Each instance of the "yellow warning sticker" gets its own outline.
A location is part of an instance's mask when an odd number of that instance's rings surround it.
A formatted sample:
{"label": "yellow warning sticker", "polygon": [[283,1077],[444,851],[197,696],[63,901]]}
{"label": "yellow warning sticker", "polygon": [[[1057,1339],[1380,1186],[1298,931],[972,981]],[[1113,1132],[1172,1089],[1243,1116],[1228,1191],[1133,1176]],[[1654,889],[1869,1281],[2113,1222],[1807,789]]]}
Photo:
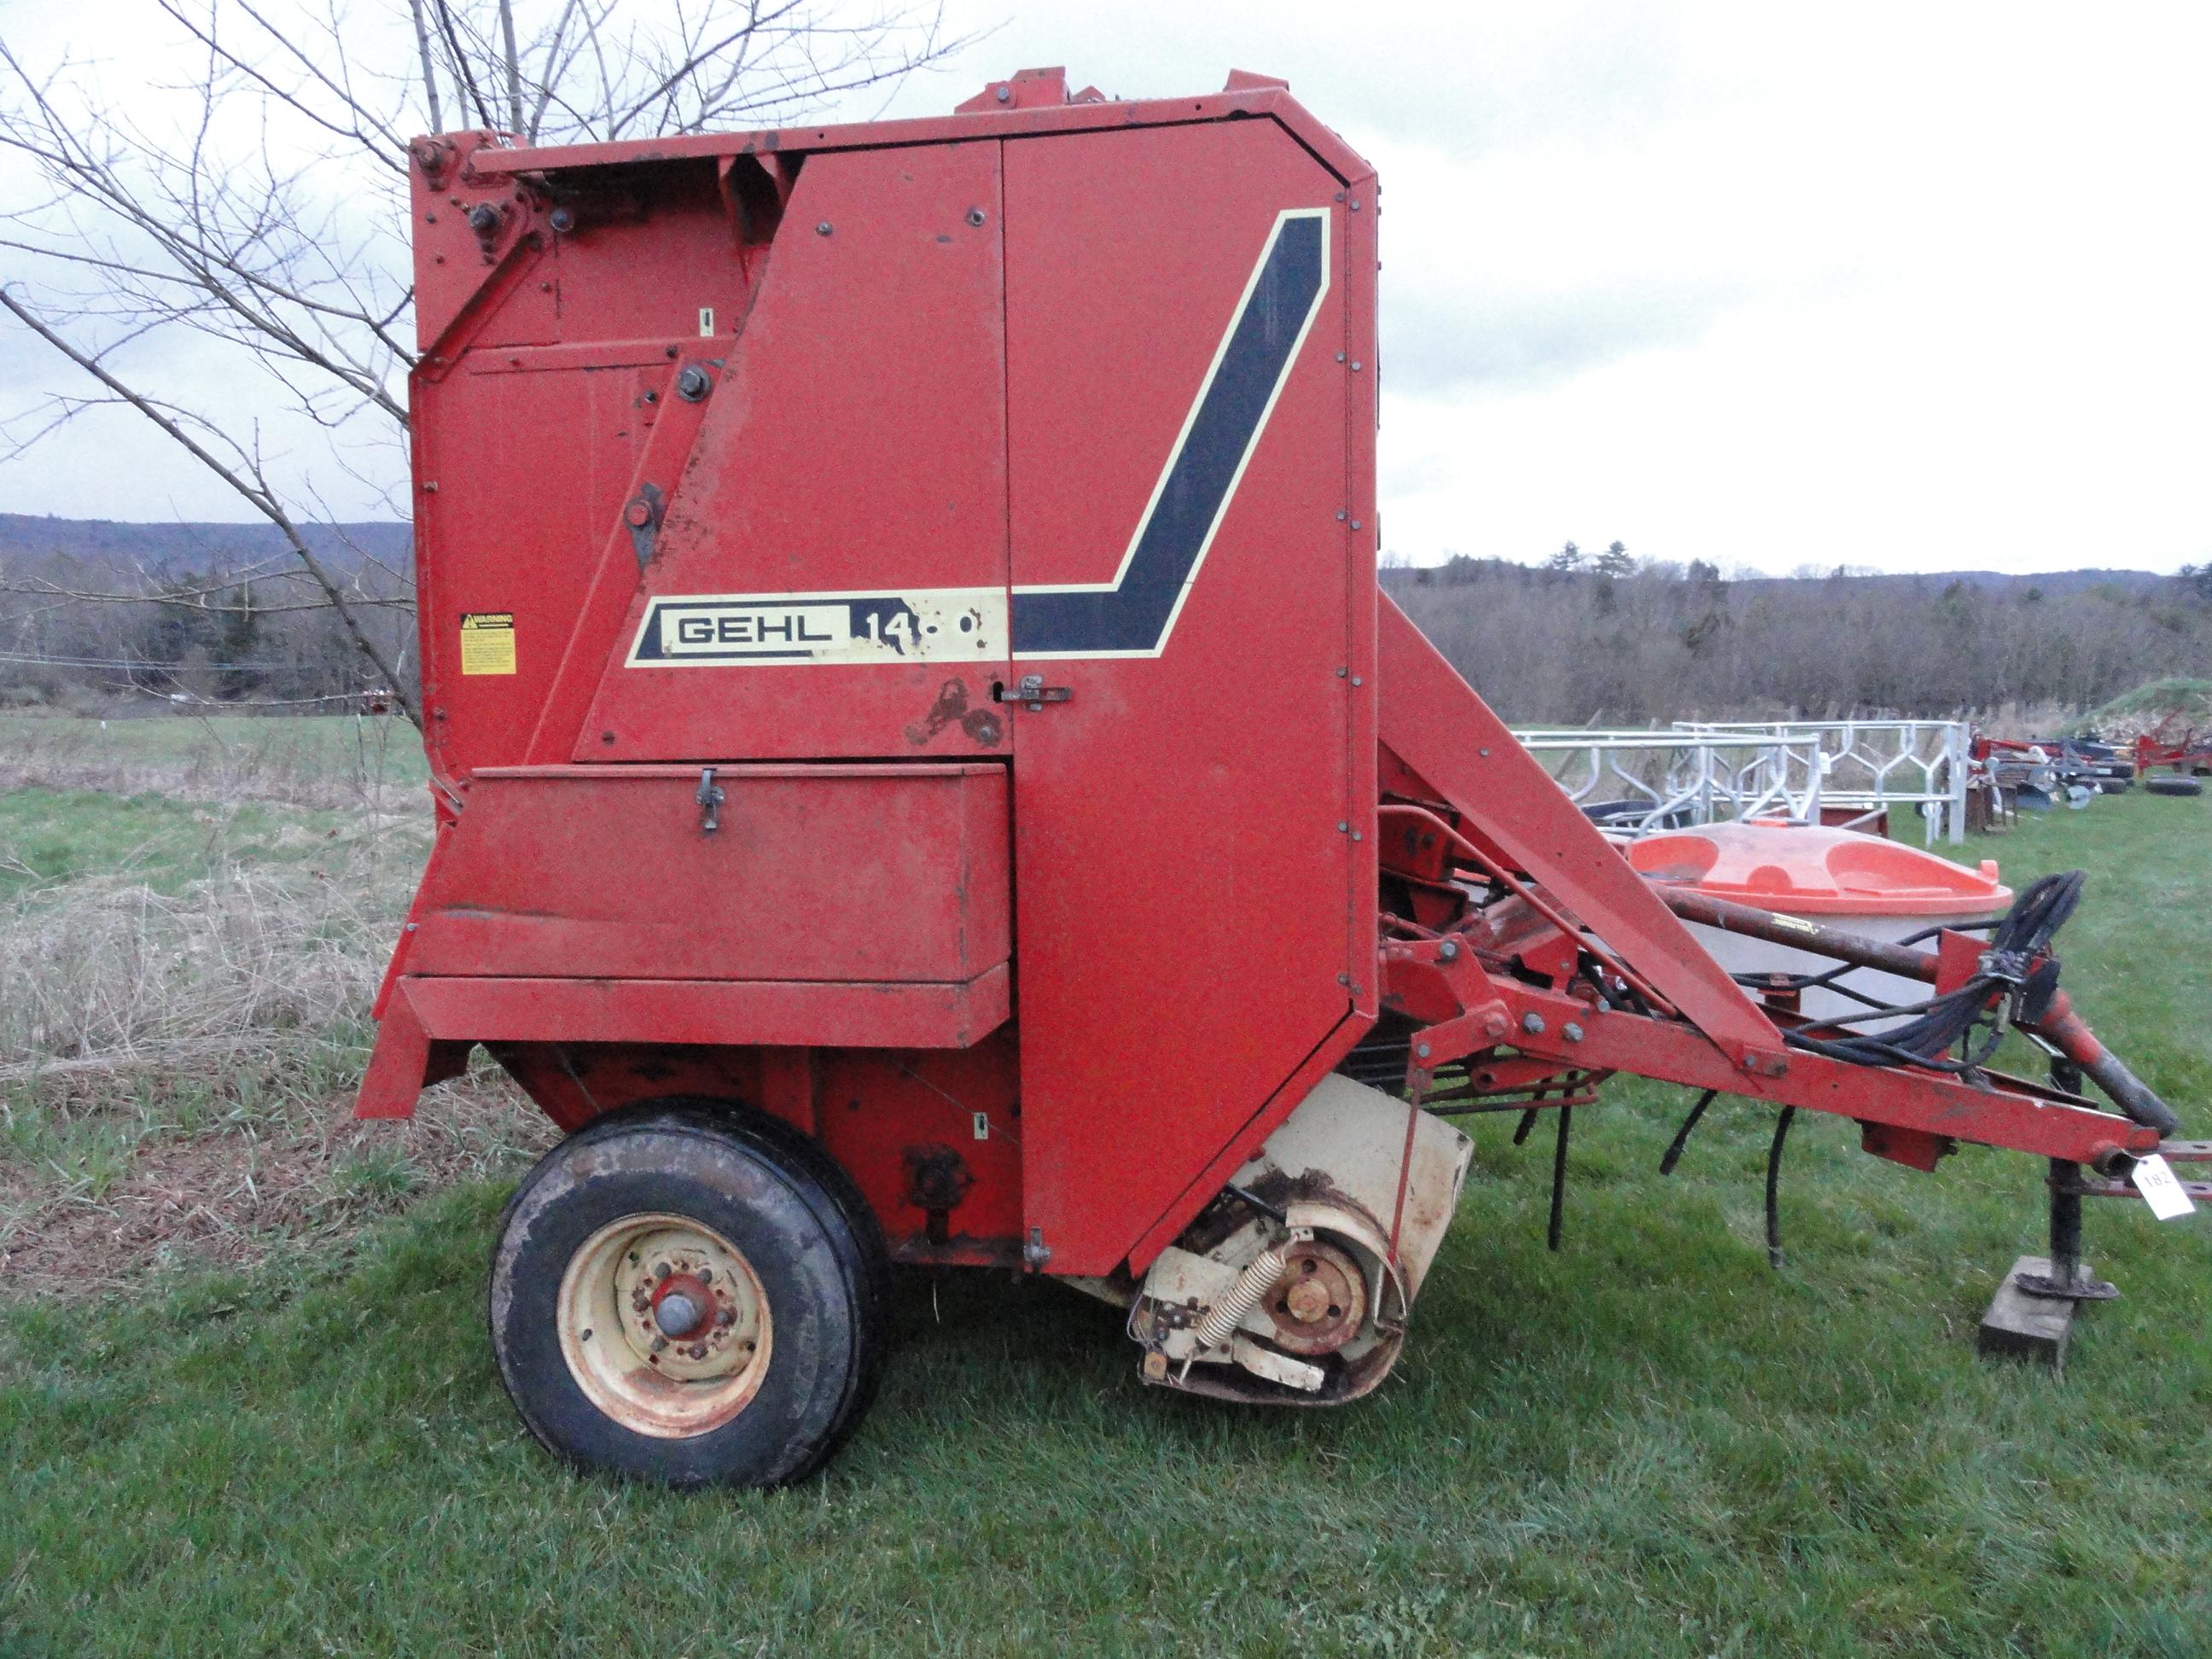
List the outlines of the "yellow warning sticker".
{"label": "yellow warning sticker", "polygon": [[513,675],[518,672],[514,613],[463,613],[460,623],[460,672],[464,676]]}

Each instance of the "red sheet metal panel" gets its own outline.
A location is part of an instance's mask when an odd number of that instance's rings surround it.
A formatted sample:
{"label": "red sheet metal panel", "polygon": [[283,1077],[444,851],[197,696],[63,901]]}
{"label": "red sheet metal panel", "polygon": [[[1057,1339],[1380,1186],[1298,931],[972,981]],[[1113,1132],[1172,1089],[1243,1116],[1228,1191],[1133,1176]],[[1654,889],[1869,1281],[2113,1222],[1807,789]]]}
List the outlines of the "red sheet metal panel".
{"label": "red sheet metal panel", "polygon": [[963,982],[1007,960],[1011,950],[1007,787],[1002,767],[975,765],[740,766],[716,769],[713,786],[724,793],[710,831],[699,800],[700,767],[528,768],[480,771],[459,826],[444,837],[430,871],[404,969],[411,975]]}
{"label": "red sheet metal panel", "polygon": [[580,762],[737,755],[762,758],[1005,752],[1007,725],[990,691],[1006,675],[1006,434],[1000,145],[990,142],[812,156],[800,172],[775,243],[619,635],[604,643],[604,682],[573,745]]}
{"label": "red sheet metal panel", "polygon": [[574,1044],[646,1042],[665,1045],[966,1048],[1005,1023],[1010,1009],[1011,974],[1003,963],[965,984],[434,977],[402,977],[395,1000],[432,1040]]}
{"label": "red sheet metal panel", "polygon": [[[416,521],[420,631],[429,758],[442,776],[462,778],[475,766],[520,760],[541,713],[604,544],[630,484],[646,433],[640,421],[641,368],[665,380],[667,362],[658,345],[567,359],[552,370],[535,368],[535,354],[492,352],[427,388],[419,375],[414,399],[416,466],[422,486]],[[506,629],[506,659],[462,658],[471,619],[497,619]]]}
{"label": "red sheet metal panel", "polygon": [[1020,713],[1015,779],[1026,1220],[1052,1251],[1052,1272],[1111,1269],[1353,1012],[1350,961],[1372,962],[1373,888],[1355,888],[1352,747],[1372,732],[1354,592],[1372,596],[1371,550],[1348,526],[1346,258],[1373,260],[1373,244],[1344,205],[1344,185],[1272,121],[1078,135],[1006,146],[1007,343],[1015,669],[1071,696]]}

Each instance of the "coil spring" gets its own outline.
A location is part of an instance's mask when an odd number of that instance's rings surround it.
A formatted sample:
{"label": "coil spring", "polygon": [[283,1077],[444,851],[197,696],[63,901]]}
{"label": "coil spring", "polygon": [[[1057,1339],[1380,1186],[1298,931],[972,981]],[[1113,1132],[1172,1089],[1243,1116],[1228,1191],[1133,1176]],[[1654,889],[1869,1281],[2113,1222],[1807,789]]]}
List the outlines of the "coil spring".
{"label": "coil spring", "polygon": [[1194,1334],[1202,1348],[1218,1347],[1228,1340],[1244,1319],[1288,1269],[1288,1258],[1282,1246],[1271,1246],[1249,1263],[1221,1300],[1213,1305],[1194,1328]]}

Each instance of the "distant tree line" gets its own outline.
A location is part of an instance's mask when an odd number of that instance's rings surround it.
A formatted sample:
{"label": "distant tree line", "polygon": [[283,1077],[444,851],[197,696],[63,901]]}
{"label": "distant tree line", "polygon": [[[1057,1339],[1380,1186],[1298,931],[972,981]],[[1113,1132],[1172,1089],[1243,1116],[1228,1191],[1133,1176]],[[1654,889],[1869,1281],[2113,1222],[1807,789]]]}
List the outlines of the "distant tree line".
{"label": "distant tree line", "polygon": [[1439,567],[1385,568],[1385,586],[1435,643],[1506,718],[1524,724],[1640,724],[1680,718],[1830,717],[1853,713],[1938,715],[2024,702],[2087,708],[2154,678],[2212,675],[2212,564],[2165,579],[1907,577],[1844,568],[1730,580],[1711,563],[1639,563],[1620,541],[1591,556],[1570,542],[1540,567],[1457,556]]}
{"label": "distant tree line", "polygon": [[[142,565],[56,554],[0,557],[0,707],[50,705],[119,713],[162,704],[309,713],[397,689],[337,616],[319,586],[284,560]],[[345,574],[355,612],[410,690],[414,680],[412,614],[401,575],[371,562]]]}
{"label": "distant tree line", "polygon": [[[1639,562],[1620,540],[1592,555],[1569,543],[1540,566],[1455,556],[1439,567],[1385,568],[1384,585],[1437,645],[1507,718],[1522,724],[1640,724],[1680,718],[1882,713],[1936,716],[2014,703],[2087,708],[2146,681],[2171,675],[2212,677],[2212,563],[2165,578],[2073,572],[2044,578],[1907,577],[1844,568],[1778,577],[1725,576],[1714,564]],[[0,550],[0,704],[55,703],[119,710],[163,702],[292,710],[392,688],[309,581],[279,556],[177,559]],[[341,550],[330,555],[385,659],[414,681],[414,637],[402,560]]]}

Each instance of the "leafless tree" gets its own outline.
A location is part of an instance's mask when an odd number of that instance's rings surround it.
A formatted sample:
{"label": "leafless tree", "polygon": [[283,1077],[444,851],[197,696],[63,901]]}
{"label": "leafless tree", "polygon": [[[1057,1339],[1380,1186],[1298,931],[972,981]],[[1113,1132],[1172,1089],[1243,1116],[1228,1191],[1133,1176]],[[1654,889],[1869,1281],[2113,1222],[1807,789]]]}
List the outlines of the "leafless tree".
{"label": "leafless tree", "polygon": [[[42,186],[34,198],[0,206],[0,246],[30,280],[0,290],[0,305],[88,375],[95,388],[0,415],[0,463],[88,409],[121,405],[145,416],[279,530],[321,603],[420,723],[393,633],[370,625],[378,608],[408,603],[408,574],[362,555],[337,562],[318,556],[303,528],[325,517],[312,483],[319,465],[371,484],[400,477],[407,418],[404,378],[413,361],[406,206],[409,138],[420,133],[483,127],[535,144],[777,125],[855,92],[884,89],[966,43],[945,38],[935,0],[152,0],[176,47],[174,79],[159,88],[118,90],[82,59],[34,65],[0,39],[0,143]],[[175,331],[193,331],[239,356],[319,442],[272,454],[252,398],[237,404],[166,386],[155,355],[133,349]]]}

